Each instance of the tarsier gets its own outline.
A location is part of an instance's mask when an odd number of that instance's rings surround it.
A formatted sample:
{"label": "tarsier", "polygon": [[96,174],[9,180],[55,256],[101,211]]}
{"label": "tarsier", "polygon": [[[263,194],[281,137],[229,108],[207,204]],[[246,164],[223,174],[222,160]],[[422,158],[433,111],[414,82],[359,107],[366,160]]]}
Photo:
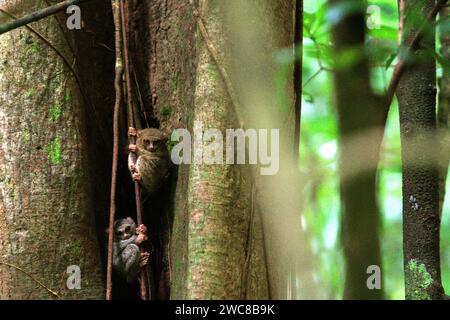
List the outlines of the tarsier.
{"label": "tarsier", "polygon": [[145,252],[141,253],[139,247],[143,242],[147,240],[147,229],[143,224],[137,227],[133,219],[129,217],[128,218],[116,220],[114,224],[113,262],[113,267],[128,283],[132,283],[137,280],[141,268],[148,264],[149,257],[149,253]]}
{"label": "tarsier", "polygon": [[168,174],[169,170],[169,156],[166,144],[166,139],[164,135],[160,130],[153,128],[142,129],[137,132],[134,128],[129,128],[129,136],[137,136],[136,144],[129,144],[129,151],[136,153],[137,159],[135,164],[133,164],[131,153],[129,156],[128,161],[129,169],[132,175],[133,180],[138,181],[148,193],[152,193],[158,190],[161,185]]}

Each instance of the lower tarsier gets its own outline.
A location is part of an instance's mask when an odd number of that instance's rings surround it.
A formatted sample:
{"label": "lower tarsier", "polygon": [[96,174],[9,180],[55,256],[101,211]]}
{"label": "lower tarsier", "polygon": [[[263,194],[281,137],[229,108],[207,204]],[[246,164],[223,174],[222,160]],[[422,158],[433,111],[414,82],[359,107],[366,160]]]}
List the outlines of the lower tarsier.
{"label": "lower tarsier", "polygon": [[128,283],[132,283],[136,281],[138,277],[141,268],[147,265],[150,255],[148,252],[141,252],[139,247],[143,242],[147,240],[147,228],[142,224],[137,227],[133,219],[129,217],[128,218],[116,220],[114,224],[113,262],[113,267]]}
{"label": "lower tarsier", "polygon": [[[155,192],[161,186],[169,171],[169,158],[164,134],[160,130],[152,128],[143,129],[138,132],[133,128],[129,128],[128,136],[137,136],[136,145],[132,144],[129,145],[129,150],[137,155],[136,165],[133,161],[132,155],[130,153],[128,160],[129,169],[133,180],[138,181],[143,187],[146,192],[151,193]],[[137,227],[132,217],[115,221],[114,226],[113,261],[113,267],[128,283],[132,283],[137,280],[141,268],[148,265],[150,254],[147,252],[141,252],[139,247],[143,242],[147,240],[147,227],[142,224]]]}

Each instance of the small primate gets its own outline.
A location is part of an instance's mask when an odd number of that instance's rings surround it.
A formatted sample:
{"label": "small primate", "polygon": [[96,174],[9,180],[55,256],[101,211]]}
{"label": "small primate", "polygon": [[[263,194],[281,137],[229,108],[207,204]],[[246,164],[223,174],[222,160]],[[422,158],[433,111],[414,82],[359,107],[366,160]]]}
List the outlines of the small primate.
{"label": "small primate", "polygon": [[154,128],[150,128],[139,130],[136,134],[136,129],[132,128],[129,128],[129,136],[137,136],[136,144],[129,144],[129,151],[136,153],[137,159],[134,165],[130,154],[128,159],[129,169],[132,175],[133,180],[138,181],[148,193],[152,193],[158,190],[167,176],[169,171],[169,155],[166,143],[166,138],[160,130]]}
{"label": "small primate", "polygon": [[147,240],[147,230],[146,226],[142,224],[137,227],[133,219],[129,217],[128,218],[116,220],[114,224],[113,262],[113,268],[129,283],[134,283],[138,278],[140,269],[148,264],[150,254],[146,252],[141,253],[139,247],[143,242]]}

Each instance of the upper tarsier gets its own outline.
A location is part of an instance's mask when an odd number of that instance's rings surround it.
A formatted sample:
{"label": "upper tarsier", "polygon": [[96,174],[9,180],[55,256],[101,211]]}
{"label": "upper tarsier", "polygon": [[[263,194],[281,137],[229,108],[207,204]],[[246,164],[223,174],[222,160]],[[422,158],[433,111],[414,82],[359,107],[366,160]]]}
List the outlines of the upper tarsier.
{"label": "upper tarsier", "polygon": [[136,144],[129,144],[129,151],[136,153],[137,159],[135,164],[133,164],[131,153],[128,158],[128,164],[133,180],[138,181],[148,193],[152,193],[158,190],[161,185],[168,174],[169,170],[169,156],[166,144],[166,139],[164,135],[160,130],[153,128],[147,128],[136,132],[135,128],[129,128],[128,134],[131,136],[137,136]]}

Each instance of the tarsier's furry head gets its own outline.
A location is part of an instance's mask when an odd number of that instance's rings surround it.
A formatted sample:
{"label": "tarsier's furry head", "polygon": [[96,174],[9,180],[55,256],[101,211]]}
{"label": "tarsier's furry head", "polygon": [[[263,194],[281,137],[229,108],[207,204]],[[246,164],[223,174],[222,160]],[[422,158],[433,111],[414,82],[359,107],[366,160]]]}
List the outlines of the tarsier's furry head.
{"label": "tarsier's furry head", "polygon": [[154,154],[163,154],[167,152],[167,148],[166,144],[167,138],[163,133],[163,132],[158,129],[152,128],[148,128],[138,131],[137,136],[137,140],[136,144],[138,148]]}
{"label": "tarsier's furry head", "polygon": [[131,217],[128,217],[128,218],[116,220],[114,223],[114,230],[115,236],[117,240],[124,240],[128,239],[134,235],[136,234],[136,225],[134,221]]}

